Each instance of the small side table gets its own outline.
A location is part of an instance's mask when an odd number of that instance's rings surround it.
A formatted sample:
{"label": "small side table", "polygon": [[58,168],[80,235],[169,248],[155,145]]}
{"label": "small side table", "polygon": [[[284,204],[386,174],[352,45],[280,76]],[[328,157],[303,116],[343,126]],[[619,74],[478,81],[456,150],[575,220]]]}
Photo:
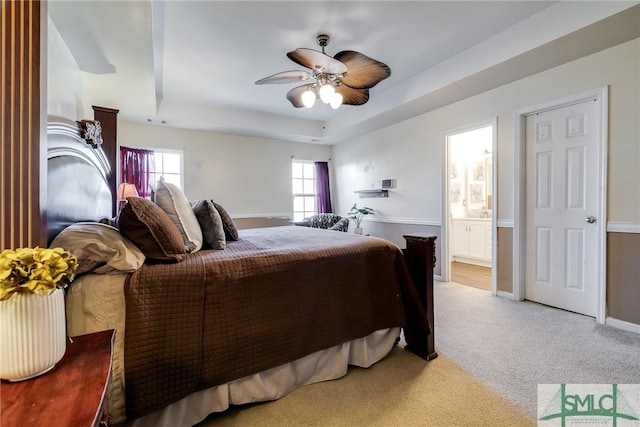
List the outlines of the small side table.
{"label": "small side table", "polygon": [[52,371],[30,380],[16,382],[0,381],[0,426],[5,427],[29,427],[33,426],[86,427],[105,425],[104,415],[107,387],[110,379],[115,331],[109,330],[71,338],[73,342],[68,341],[65,355]]}

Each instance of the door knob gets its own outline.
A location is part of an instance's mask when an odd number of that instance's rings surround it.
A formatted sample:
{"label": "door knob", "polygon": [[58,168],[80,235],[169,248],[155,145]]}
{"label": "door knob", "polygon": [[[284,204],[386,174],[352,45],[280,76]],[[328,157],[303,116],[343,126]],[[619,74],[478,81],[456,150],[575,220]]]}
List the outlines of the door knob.
{"label": "door knob", "polygon": [[589,223],[595,223],[596,221],[596,217],[592,216],[588,216],[586,219],[586,222]]}

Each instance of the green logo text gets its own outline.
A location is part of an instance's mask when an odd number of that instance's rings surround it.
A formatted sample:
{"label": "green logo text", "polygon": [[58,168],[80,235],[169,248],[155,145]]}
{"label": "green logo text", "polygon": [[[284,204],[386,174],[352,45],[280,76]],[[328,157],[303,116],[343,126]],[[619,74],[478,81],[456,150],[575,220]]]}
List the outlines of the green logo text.
{"label": "green logo text", "polygon": [[617,423],[618,419],[634,420],[640,420],[619,390],[617,384],[611,384],[612,392],[603,394],[583,393],[567,394],[566,388],[566,384],[561,384],[560,388],[546,408],[540,420],[541,421],[549,420],[557,418],[561,419],[561,426],[565,427],[567,418],[572,417],[611,417],[613,427],[617,427]]}

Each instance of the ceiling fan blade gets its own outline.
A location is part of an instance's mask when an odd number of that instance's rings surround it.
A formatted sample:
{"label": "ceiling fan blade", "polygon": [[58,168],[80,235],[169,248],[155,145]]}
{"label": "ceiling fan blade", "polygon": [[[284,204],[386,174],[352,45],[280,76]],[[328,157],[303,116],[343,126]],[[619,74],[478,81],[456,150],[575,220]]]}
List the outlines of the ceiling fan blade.
{"label": "ceiling fan blade", "polygon": [[281,84],[298,82],[312,78],[313,76],[312,74],[306,71],[302,70],[292,70],[278,73],[261,79],[255,82],[256,85],[271,84]]}
{"label": "ceiling fan blade", "polygon": [[355,51],[343,51],[336,54],[334,58],[347,65],[348,69],[347,75],[339,78],[343,84],[356,89],[369,89],[375,86],[376,84],[390,76],[391,72],[390,68],[385,64],[379,61],[373,59],[365,55]]}
{"label": "ceiling fan blade", "polygon": [[286,97],[292,104],[295,108],[303,108],[304,104],[302,102],[302,94],[310,88],[313,88],[314,84],[308,84],[306,85],[298,86],[288,91]]}
{"label": "ceiling fan blade", "polygon": [[362,105],[366,103],[369,99],[369,93],[368,89],[356,89],[349,87],[345,85],[342,85],[336,88],[336,92],[341,94],[343,96],[343,100],[342,104],[353,105]]}
{"label": "ceiling fan blade", "polygon": [[299,48],[287,53],[287,56],[293,61],[301,65],[310,69],[319,71],[330,74],[342,74],[347,72],[347,67],[344,63],[321,52],[311,49],[303,48]]}

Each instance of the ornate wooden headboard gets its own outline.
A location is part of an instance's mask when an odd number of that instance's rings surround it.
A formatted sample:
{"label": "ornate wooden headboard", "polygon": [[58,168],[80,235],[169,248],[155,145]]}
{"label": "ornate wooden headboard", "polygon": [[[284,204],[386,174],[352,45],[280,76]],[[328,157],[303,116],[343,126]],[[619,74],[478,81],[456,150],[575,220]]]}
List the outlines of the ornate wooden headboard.
{"label": "ornate wooden headboard", "polygon": [[49,243],[63,229],[73,223],[83,221],[93,221],[112,216],[112,196],[108,182],[111,174],[111,168],[101,147],[99,123],[85,122],[77,122],[57,116],[49,116],[47,127],[47,234]]}

